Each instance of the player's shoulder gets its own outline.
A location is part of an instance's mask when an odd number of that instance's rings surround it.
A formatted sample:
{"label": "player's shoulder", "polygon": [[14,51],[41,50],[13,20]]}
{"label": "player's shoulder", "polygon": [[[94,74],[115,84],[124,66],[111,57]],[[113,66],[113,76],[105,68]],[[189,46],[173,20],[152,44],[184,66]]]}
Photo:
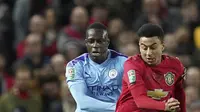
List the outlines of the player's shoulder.
{"label": "player's shoulder", "polygon": [[88,53],[85,53],[81,55],[67,63],[67,67],[68,66],[72,67],[80,64],[82,65],[86,63],[88,59]]}
{"label": "player's shoulder", "polygon": [[166,65],[166,66],[170,65],[170,67],[174,69],[181,75],[183,76],[181,77],[184,77],[186,73],[186,70],[184,66],[181,61],[180,61],[178,57],[168,56],[170,55],[164,55],[165,57],[166,63],[165,61]]}
{"label": "player's shoulder", "polygon": [[173,66],[181,65],[181,62],[178,57],[171,56],[167,55],[163,55],[168,64],[175,65]]}
{"label": "player's shoulder", "polygon": [[126,60],[126,64],[127,63],[139,64],[143,63],[143,61],[140,54],[136,54],[138,55],[131,56]]}
{"label": "player's shoulder", "polygon": [[122,58],[127,59],[129,57],[125,55],[114,50],[109,49],[111,54],[111,58]]}

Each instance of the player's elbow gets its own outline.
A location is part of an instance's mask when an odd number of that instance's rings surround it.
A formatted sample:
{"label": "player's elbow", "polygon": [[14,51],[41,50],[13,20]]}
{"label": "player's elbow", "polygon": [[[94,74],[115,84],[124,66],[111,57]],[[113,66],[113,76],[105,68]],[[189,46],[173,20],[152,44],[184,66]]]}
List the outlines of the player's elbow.
{"label": "player's elbow", "polygon": [[135,100],[136,106],[141,109],[144,108],[143,104],[139,101],[136,102]]}
{"label": "player's elbow", "polygon": [[146,104],[143,102],[146,102],[142,99],[144,98],[138,97],[139,98],[135,99],[136,106],[141,109],[146,107]]}
{"label": "player's elbow", "polygon": [[[83,100],[78,102],[77,103],[78,107],[79,105],[80,110],[87,110],[91,108],[89,106],[88,103]],[[90,103],[90,105],[91,105],[91,104]]]}
{"label": "player's elbow", "polygon": [[80,106],[80,110],[88,110],[90,108],[86,106],[81,105],[83,106]]}

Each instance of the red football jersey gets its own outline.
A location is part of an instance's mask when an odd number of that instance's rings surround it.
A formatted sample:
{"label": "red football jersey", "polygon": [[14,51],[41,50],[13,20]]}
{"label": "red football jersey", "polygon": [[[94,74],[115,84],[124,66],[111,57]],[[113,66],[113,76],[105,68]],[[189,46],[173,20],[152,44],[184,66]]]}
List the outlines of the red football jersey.
{"label": "red football jersey", "polygon": [[171,57],[167,55],[162,55],[162,62],[158,65],[154,66],[150,66],[148,65],[142,60],[141,55],[136,55],[131,57],[125,62],[124,67],[124,73],[122,87],[122,92],[117,103],[116,112],[157,112],[164,111],[165,109],[165,101],[166,101],[172,97],[178,99],[181,104],[180,103],[181,112],[186,112],[185,101],[185,95],[183,87],[182,88],[183,82],[183,78],[185,74],[185,70],[182,64],[177,58]]}

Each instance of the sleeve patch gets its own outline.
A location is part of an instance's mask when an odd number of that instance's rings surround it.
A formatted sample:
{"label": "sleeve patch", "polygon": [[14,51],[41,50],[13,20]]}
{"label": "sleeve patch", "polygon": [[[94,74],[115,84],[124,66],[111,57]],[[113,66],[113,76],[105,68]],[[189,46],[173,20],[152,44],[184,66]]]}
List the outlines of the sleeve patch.
{"label": "sleeve patch", "polygon": [[128,74],[129,82],[130,83],[132,84],[136,82],[136,77],[135,70],[130,70],[126,73]]}
{"label": "sleeve patch", "polygon": [[72,67],[67,67],[66,74],[68,80],[73,80],[75,76],[75,69]]}

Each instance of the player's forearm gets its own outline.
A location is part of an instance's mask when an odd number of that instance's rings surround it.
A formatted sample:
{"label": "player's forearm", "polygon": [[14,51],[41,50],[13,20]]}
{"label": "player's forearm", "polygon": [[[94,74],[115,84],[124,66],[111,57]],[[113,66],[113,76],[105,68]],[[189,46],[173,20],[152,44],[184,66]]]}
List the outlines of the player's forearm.
{"label": "player's forearm", "polygon": [[139,83],[138,81],[137,85],[133,85],[130,87],[131,93],[136,104],[138,108],[148,109],[157,110],[165,110],[165,102],[159,101],[157,101],[151,98],[146,95],[147,94],[146,92],[146,88],[144,88],[143,83]]}
{"label": "player's forearm", "polygon": [[134,98],[136,104],[138,108],[148,109],[159,110],[165,110],[165,102],[157,101],[154,100],[144,95]]}
{"label": "player's forearm", "polygon": [[[115,110],[115,105],[116,107],[115,103],[109,103],[103,102],[96,100],[96,101],[92,99],[89,98],[91,97],[87,97],[87,101],[82,101],[78,102],[80,106],[79,106],[81,110],[84,110],[90,112],[110,112]],[[84,100],[86,98],[85,96]]]}
{"label": "player's forearm", "polygon": [[[80,84],[75,84],[70,87],[70,91],[78,106],[81,110],[85,110],[97,112],[99,111],[97,110],[102,111],[114,111],[115,109],[116,104],[115,103],[105,102],[99,100],[89,96],[86,94],[85,90],[87,90],[83,84],[79,83]],[[80,91],[77,91],[78,90]]]}
{"label": "player's forearm", "polygon": [[80,97],[74,96],[76,101],[77,105],[79,105],[80,109],[83,110],[91,111],[95,112],[102,111],[114,111],[115,109],[116,104],[114,103],[103,102],[99,100],[97,100],[91,97],[87,96],[82,96]]}

